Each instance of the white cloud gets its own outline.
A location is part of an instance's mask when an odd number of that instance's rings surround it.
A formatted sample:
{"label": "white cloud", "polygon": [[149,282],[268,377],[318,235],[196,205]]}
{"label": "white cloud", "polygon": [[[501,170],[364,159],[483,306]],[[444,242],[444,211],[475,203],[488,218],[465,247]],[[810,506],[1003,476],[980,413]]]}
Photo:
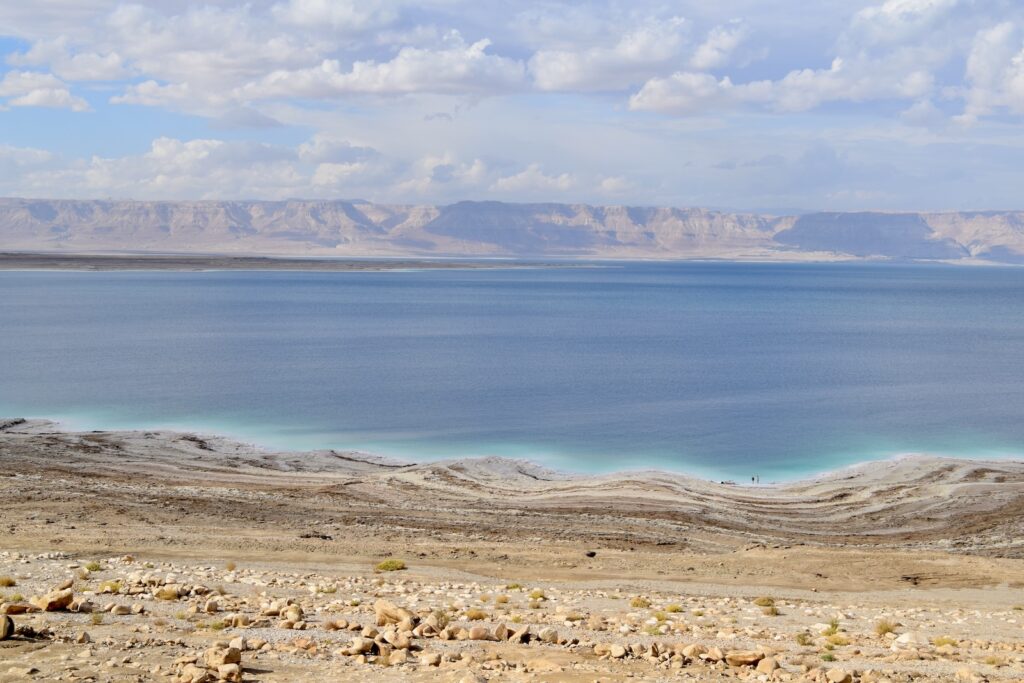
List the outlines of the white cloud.
{"label": "white cloud", "polygon": [[276,70],[260,80],[238,89],[235,94],[239,99],[248,100],[289,97],[312,98],[330,98],[355,93],[388,94],[431,93],[454,94],[481,94],[506,91],[520,87],[525,72],[521,62],[489,53],[490,40],[482,39],[470,44],[465,42],[457,31],[448,35],[444,49],[402,48],[394,58],[385,62],[357,61],[346,71],[336,59],[323,60],[317,67],[295,70]]}
{"label": "white cloud", "polygon": [[70,45],[66,35],[50,40],[41,40],[34,43],[27,52],[8,55],[7,62],[13,65],[46,67],[63,79],[74,81],[93,81],[114,80],[128,77],[130,73],[126,68],[122,57],[115,52],[102,53],[91,51],[76,52]]}
{"label": "white cloud", "polygon": [[395,8],[395,3],[376,0],[290,0],[285,3],[278,3],[272,7],[272,13],[278,19],[286,23],[306,28],[329,28],[334,30],[347,31],[358,30],[385,25],[395,20],[398,14]]}
{"label": "white cloud", "polygon": [[0,97],[8,97],[8,105],[22,107],[38,107],[63,108],[78,112],[88,111],[90,107],[84,99],[73,95],[63,82],[52,74],[32,71],[8,71],[0,83]]}
{"label": "white cloud", "polygon": [[529,69],[536,86],[542,90],[614,90],[640,82],[676,58],[685,44],[685,20],[679,16],[664,20],[649,20],[621,35],[613,45],[574,50],[562,49],[536,51],[529,63]]}
{"label": "white cloud", "polygon": [[708,35],[706,39],[696,50],[690,60],[690,67],[700,71],[710,70],[724,65],[746,35],[746,28],[738,24],[715,27]]}
{"label": "white cloud", "polygon": [[563,192],[572,188],[576,182],[574,176],[568,172],[555,176],[545,174],[539,164],[533,163],[519,173],[499,178],[492,184],[491,189],[503,193],[530,193],[538,191],[547,192]]}
{"label": "white cloud", "polygon": [[965,78],[966,85],[964,113],[957,120],[969,124],[999,108],[1005,107],[1016,113],[1024,113],[1024,41],[1021,30],[1012,22],[1004,22],[977,33],[967,60]]}

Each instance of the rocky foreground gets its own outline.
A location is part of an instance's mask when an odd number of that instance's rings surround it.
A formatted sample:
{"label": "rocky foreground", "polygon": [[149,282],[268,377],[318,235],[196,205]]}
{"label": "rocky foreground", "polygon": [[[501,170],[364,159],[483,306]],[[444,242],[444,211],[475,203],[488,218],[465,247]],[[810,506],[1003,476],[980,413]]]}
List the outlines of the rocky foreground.
{"label": "rocky foreground", "polygon": [[862,468],[783,487],[736,487],[660,473],[590,478],[558,474],[524,463],[496,460],[403,465],[349,453],[274,453],[216,438],[166,432],[68,433],[49,422],[11,420],[0,426],[0,681],[378,681],[720,681],[908,682],[1020,680],[1024,675],[1024,563],[1021,559],[1024,462],[916,458]]}

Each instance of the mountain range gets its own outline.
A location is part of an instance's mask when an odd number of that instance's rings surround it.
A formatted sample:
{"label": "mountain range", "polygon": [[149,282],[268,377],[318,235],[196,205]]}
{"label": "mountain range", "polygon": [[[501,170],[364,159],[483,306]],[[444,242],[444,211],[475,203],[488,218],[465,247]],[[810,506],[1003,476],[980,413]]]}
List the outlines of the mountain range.
{"label": "mountain range", "polygon": [[604,206],[556,203],[522,204],[466,201],[444,206],[379,204],[357,200],[207,201],[0,199],[0,251],[211,253],[281,255],[530,257],[682,259],[803,260],[875,259],[1024,264],[1024,211],[919,212],[824,212],[783,216],[691,208]]}

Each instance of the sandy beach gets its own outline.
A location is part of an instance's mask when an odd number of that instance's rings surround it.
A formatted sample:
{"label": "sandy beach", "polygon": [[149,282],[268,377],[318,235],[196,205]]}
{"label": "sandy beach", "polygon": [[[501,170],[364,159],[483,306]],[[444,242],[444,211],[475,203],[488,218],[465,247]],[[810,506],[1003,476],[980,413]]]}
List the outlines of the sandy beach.
{"label": "sandy beach", "polygon": [[[197,671],[216,678],[217,668],[203,663],[204,652],[240,637],[257,643],[240,651],[245,680],[285,681],[330,676],[330,680],[861,680],[1017,680],[1024,663],[1024,462],[909,457],[853,468],[800,483],[740,487],[660,472],[582,476],[553,472],[528,462],[494,458],[413,464],[336,451],[278,453],[212,436],[167,432],[67,432],[44,420],[8,420],[0,424],[0,497],[4,530],[0,571],[16,585],[1,589],[8,614],[66,583],[94,612],[32,611],[12,617],[24,633],[2,643],[0,680],[204,680]],[[409,641],[396,649],[373,607],[380,599],[408,612]],[[175,587],[192,586],[172,601],[156,597],[170,575]],[[289,601],[299,608],[301,620],[278,618]],[[401,561],[404,571],[375,571],[386,560]],[[449,625],[419,628],[434,613]]]}

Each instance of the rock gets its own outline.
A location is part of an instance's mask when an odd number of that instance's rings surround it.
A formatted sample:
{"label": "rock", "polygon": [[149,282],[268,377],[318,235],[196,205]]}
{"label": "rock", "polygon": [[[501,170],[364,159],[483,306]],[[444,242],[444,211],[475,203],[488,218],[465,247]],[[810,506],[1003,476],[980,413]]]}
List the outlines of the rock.
{"label": "rock", "polygon": [[748,666],[752,667],[757,665],[764,657],[763,653],[756,651],[730,651],[725,656],[726,663],[734,667]]}
{"label": "rock", "polygon": [[17,615],[39,610],[32,605],[24,603],[2,603],[0,606],[0,614],[7,615]]}
{"label": "rock", "polygon": [[350,656],[370,653],[374,646],[374,642],[371,638],[358,637],[353,639],[350,645],[347,649],[347,654]]}
{"label": "rock", "polygon": [[442,657],[438,652],[423,653],[419,658],[420,664],[424,666],[431,666],[436,667],[440,665]]}
{"label": "rock", "polygon": [[246,652],[248,644],[246,640],[243,636],[238,636],[231,640],[229,644],[229,647],[237,649],[241,652]]}
{"label": "rock", "polygon": [[689,659],[696,659],[707,652],[707,649],[702,645],[698,643],[693,643],[682,648],[681,653],[683,656]]}
{"label": "rock", "polygon": [[494,639],[498,641],[504,641],[509,639],[510,633],[509,629],[503,624],[499,624],[499,625],[495,627],[493,634]]}
{"label": "rock", "polygon": [[70,588],[52,592],[40,597],[35,598],[30,602],[41,610],[49,612],[64,610],[70,605],[73,599],[73,592]]}
{"label": "rock", "polygon": [[389,665],[394,666],[403,664],[408,661],[408,651],[404,649],[397,649],[389,655],[388,661]]}
{"label": "rock", "polygon": [[608,652],[611,657],[616,659],[620,659],[626,656],[626,649],[620,644],[615,643],[610,646]]}
{"label": "rock", "polygon": [[483,626],[474,626],[469,629],[469,640],[479,641],[484,640],[490,640],[491,635],[489,629]]}
{"label": "rock", "polygon": [[217,675],[218,679],[235,683],[239,683],[243,680],[242,675],[242,669],[240,665],[236,663],[226,664],[217,667]]}
{"label": "rock", "polygon": [[545,627],[538,632],[538,637],[543,643],[556,644],[559,642],[559,637],[557,631],[553,628],[549,627]]}
{"label": "rock", "polygon": [[587,551],[585,552],[585,556],[589,558],[593,558],[597,555],[596,551]]}
{"label": "rock", "polygon": [[215,669],[220,666],[227,664],[239,664],[241,661],[241,653],[239,649],[231,647],[223,648],[214,647],[207,650],[204,655],[204,660],[208,668]]}
{"label": "rock", "polygon": [[91,636],[86,632],[82,631],[74,641],[78,644],[87,644],[92,642]]}
{"label": "rock", "polygon": [[779,666],[777,660],[772,657],[766,657],[758,662],[756,668],[756,672],[764,674],[772,674]]}
{"label": "rock", "polygon": [[700,656],[703,659],[714,662],[722,661],[724,659],[724,655],[721,650],[717,647],[712,647]]}
{"label": "rock", "polygon": [[110,611],[111,614],[117,616],[125,616],[131,614],[131,609],[128,605],[118,604],[113,607]]}
{"label": "rock", "polygon": [[220,611],[220,605],[218,600],[211,598],[205,602],[203,609],[204,612],[208,614],[212,614],[216,613]]}
{"label": "rock", "polygon": [[14,634],[15,628],[13,620],[8,615],[0,616],[0,641],[7,640]]}
{"label": "rock", "polygon": [[401,608],[386,600],[378,599],[374,604],[374,610],[377,626],[383,626],[393,624],[407,627],[400,630],[411,630],[415,624],[416,618],[414,614],[407,609]]}
{"label": "rock", "polygon": [[213,676],[205,669],[198,667],[194,664],[186,664],[182,669],[177,679],[177,683],[207,683],[214,680]]}
{"label": "rock", "polygon": [[74,584],[74,578],[69,578],[60,583],[55,590],[59,590],[58,591],[72,588]]}
{"label": "rock", "polygon": [[529,625],[524,625],[514,632],[509,638],[509,642],[521,644],[529,642],[530,638],[530,629]]}
{"label": "rock", "polygon": [[852,683],[853,679],[852,674],[842,669],[834,668],[827,671],[825,675],[827,680],[831,683]]}
{"label": "rock", "polygon": [[917,632],[907,632],[897,637],[893,642],[892,649],[906,649],[924,647],[930,646],[930,640],[925,636]]}

